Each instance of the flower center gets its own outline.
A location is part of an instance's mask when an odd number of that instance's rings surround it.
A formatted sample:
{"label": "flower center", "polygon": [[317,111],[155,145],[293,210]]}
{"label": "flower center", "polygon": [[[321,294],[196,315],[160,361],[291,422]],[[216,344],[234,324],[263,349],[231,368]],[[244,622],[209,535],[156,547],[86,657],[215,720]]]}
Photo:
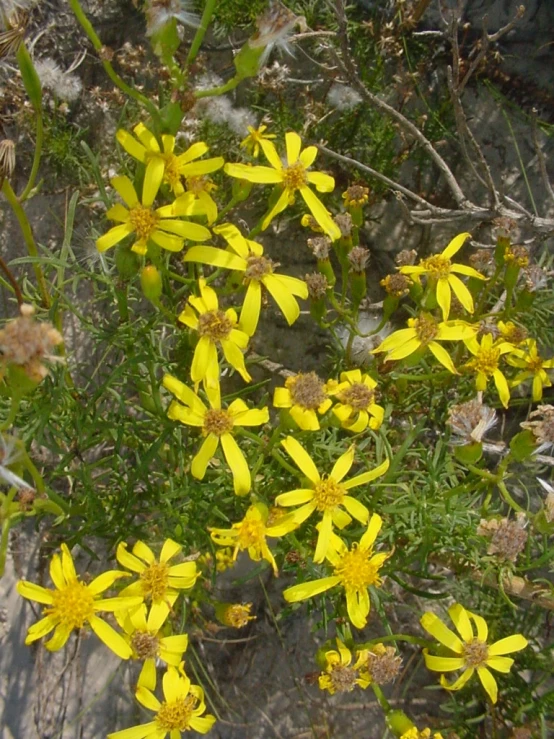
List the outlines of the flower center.
{"label": "flower center", "polygon": [[178,166],[178,161],[177,157],[173,154],[169,154],[164,157],[165,163],[164,177],[164,181],[167,182],[173,189],[180,181],[180,174]]}
{"label": "flower center", "polygon": [[315,372],[309,373],[300,373],[293,377],[288,378],[285,382],[285,387],[289,390],[294,404],[296,404],[306,409],[316,410],[326,399],[325,385]]}
{"label": "flower center", "polygon": [[488,658],[489,650],[488,645],[484,642],[475,638],[468,642],[465,643],[463,649],[463,657],[465,660],[467,667],[478,667],[484,664]]}
{"label": "flower center", "polygon": [[187,191],[191,192],[197,196],[203,192],[209,192],[214,189],[215,189],[215,185],[211,181],[209,177],[201,175],[191,176],[186,178],[186,183]]}
{"label": "flower center", "polygon": [[227,607],[224,612],[223,619],[228,626],[235,628],[242,628],[246,626],[250,620],[255,620],[255,616],[249,615],[253,604],[233,604]]}
{"label": "flower center", "polygon": [[272,260],[263,256],[249,256],[247,259],[247,267],[245,271],[245,279],[261,280],[265,276],[273,273],[275,265]]}
{"label": "flower center", "polygon": [[233,420],[228,411],[219,409],[210,409],[205,413],[203,430],[206,435],[211,433],[219,437],[231,432],[233,428]]}
{"label": "flower center", "polygon": [[78,629],[83,627],[84,623],[90,619],[94,614],[94,596],[85,584],[77,580],[75,580],[63,588],[52,592],[53,602],[51,606],[45,609],[45,614],[51,614],[59,623],[72,629]]}
{"label": "flower center", "polygon": [[162,703],[158,711],[156,718],[156,722],[161,730],[166,732],[176,730],[181,732],[190,728],[190,720],[197,703],[197,699],[191,695],[187,695],[186,697],[178,699],[174,701]]}
{"label": "flower center", "polygon": [[542,368],[543,362],[542,358],[538,357],[529,358],[527,361],[529,371],[534,373],[538,373]]}
{"label": "flower center", "polygon": [[292,190],[296,190],[306,186],[307,182],[306,170],[304,166],[301,162],[295,162],[297,163],[284,168],[282,173],[283,175],[283,182],[286,188]]}
{"label": "flower center", "polygon": [[331,478],[319,481],[314,488],[314,499],[318,510],[323,511],[332,509],[341,504],[346,493],[344,487]]}
{"label": "flower center", "polygon": [[140,575],[140,580],[144,597],[151,596],[153,601],[158,601],[163,600],[169,585],[168,578],[168,574],[169,568],[167,564],[159,562],[152,562]]}
{"label": "flower center", "polygon": [[413,320],[413,328],[415,329],[417,337],[421,342],[421,343],[426,345],[434,339],[438,332],[437,322],[429,315],[422,315],[418,318]]}
{"label": "flower center", "polygon": [[340,402],[351,407],[356,410],[364,410],[373,403],[375,396],[375,392],[363,383],[359,382],[360,383],[355,383],[341,392],[338,396]]}
{"label": "flower center", "polygon": [[261,520],[252,518],[246,518],[242,523],[239,529],[239,537],[238,535],[239,545],[241,550],[247,549],[251,547],[260,548],[265,538],[265,525]]}
{"label": "flower center", "polygon": [[214,342],[227,339],[233,328],[233,323],[229,317],[222,311],[218,310],[212,310],[199,315],[198,322],[198,330],[201,336],[206,336]]}
{"label": "flower center", "polygon": [[356,686],[356,681],[358,677],[358,672],[353,668],[339,664],[333,665],[333,666],[329,676],[334,689],[337,692],[351,692]]}
{"label": "flower center", "polygon": [[355,543],[352,549],[341,556],[339,564],[335,566],[335,575],[341,578],[342,584],[347,590],[361,591],[371,585],[379,585],[381,581],[378,572],[380,567],[371,562],[372,554],[371,550],[361,549]]}
{"label": "flower center", "polygon": [[439,255],[435,255],[421,261],[421,266],[432,276],[438,279],[446,278],[450,275],[451,260]]}
{"label": "flower center", "polygon": [[488,376],[492,376],[494,372],[498,369],[498,362],[500,355],[500,350],[493,348],[481,348],[476,356],[468,363],[469,367]]}
{"label": "flower center", "polygon": [[156,228],[158,223],[158,217],[151,208],[143,206],[142,204],[138,204],[129,210],[129,219],[140,240],[147,240]]}
{"label": "flower center", "polygon": [[143,631],[136,631],[132,636],[131,641],[131,645],[138,658],[142,660],[155,658],[158,656],[159,648],[159,641],[156,635]]}

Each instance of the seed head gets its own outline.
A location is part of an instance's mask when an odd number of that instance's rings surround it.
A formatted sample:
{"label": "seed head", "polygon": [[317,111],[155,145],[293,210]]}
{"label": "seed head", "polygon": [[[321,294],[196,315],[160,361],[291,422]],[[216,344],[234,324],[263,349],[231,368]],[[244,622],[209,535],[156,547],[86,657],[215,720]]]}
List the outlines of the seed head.
{"label": "seed head", "polygon": [[385,289],[388,294],[397,297],[401,297],[408,294],[411,283],[410,279],[405,275],[398,273],[390,274],[380,281],[380,285]]}
{"label": "seed head", "polygon": [[334,217],[335,222],[338,226],[341,232],[341,236],[345,238],[351,237],[352,229],[353,226],[352,217],[350,214],[345,212],[339,214]]}
{"label": "seed head", "polygon": [[518,556],[524,548],[527,541],[528,535],[524,528],[525,522],[525,513],[518,513],[515,520],[511,520],[506,518],[486,520],[482,519],[477,529],[478,534],[491,539],[489,546],[487,551],[489,555],[495,555],[500,559],[508,561],[515,562]]}
{"label": "seed head", "polygon": [[527,267],[529,263],[529,251],[525,247],[519,246],[505,248],[504,257],[505,264],[515,264],[521,268]]}
{"label": "seed head", "polygon": [[346,207],[360,207],[367,203],[369,198],[369,188],[358,184],[352,185],[342,194]]}
{"label": "seed head", "polygon": [[355,246],[349,253],[347,257],[352,271],[358,274],[362,274],[365,270],[370,257],[370,253],[368,249],[360,246]]}
{"label": "seed head", "polygon": [[417,258],[417,254],[416,250],[405,250],[401,250],[396,256],[395,259],[396,264],[400,267],[405,266],[410,266],[414,265]]}
{"label": "seed head", "polygon": [[328,259],[331,246],[332,243],[329,237],[325,236],[310,238],[307,241],[308,246],[316,258],[317,259],[323,261]]}
{"label": "seed head", "polygon": [[292,377],[287,378],[285,382],[285,386],[289,391],[294,404],[301,406],[302,408],[316,410],[326,400],[327,396],[324,383],[314,371],[307,373],[300,373]]}
{"label": "seed head", "polygon": [[21,316],[7,323],[4,328],[0,330],[0,366],[15,365],[23,368],[28,377],[36,382],[40,382],[49,373],[42,361],[63,361],[60,357],[52,356],[51,351],[64,340],[61,335],[49,322],[38,323],[33,319],[34,309],[31,305],[25,304],[20,307]]}
{"label": "seed head", "polygon": [[326,277],[319,273],[315,272],[310,274],[306,274],[304,278],[308,288],[308,295],[311,300],[320,300],[324,298],[329,287],[329,284]]}
{"label": "seed head", "polygon": [[396,655],[394,647],[386,647],[382,644],[377,644],[369,650],[367,668],[373,682],[379,685],[383,685],[395,680],[399,673],[402,665],[402,658]]}
{"label": "seed head", "polygon": [[5,178],[9,181],[13,174],[15,169],[16,160],[15,149],[15,144],[13,140],[9,139],[5,139],[0,142],[0,181]]}
{"label": "seed head", "polygon": [[537,454],[554,445],[554,406],[550,405],[541,405],[528,416],[532,419],[536,418],[537,420],[527,421],[520,424],[521,428],[529,430],[532,432],[539,446]]}
{"label": "seed head", "polygon": [[453,439],[451,443],[464,445],[482,441],[487,432],[496,425],[496,411],[483,404],[479,397],[464,403],[455,405],[450,408],[447,423],[451,428],[453,433],[458,437]]}

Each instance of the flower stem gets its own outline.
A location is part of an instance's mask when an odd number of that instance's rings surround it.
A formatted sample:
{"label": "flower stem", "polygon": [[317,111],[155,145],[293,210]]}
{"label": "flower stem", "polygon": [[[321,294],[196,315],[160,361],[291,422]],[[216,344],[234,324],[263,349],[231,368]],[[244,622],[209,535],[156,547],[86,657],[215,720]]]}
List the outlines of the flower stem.
{"label": "flower stem", "polygon": [[32,167],[27,184],[19,197],[19,202],[24,202],[29,196],[34,186],[38,172],[41,158],[44,135],[44,124],[42,112],[42,109],[35,109],[36,123],[36,136],[34,154]]}
{"label": "flower stem", "polygon": [[213,14],[217,0],[206,0],[206,2],[200,24],[197,30],[189,51],[186,62],[187,66],[190,66],[196,57],[199,51]]}

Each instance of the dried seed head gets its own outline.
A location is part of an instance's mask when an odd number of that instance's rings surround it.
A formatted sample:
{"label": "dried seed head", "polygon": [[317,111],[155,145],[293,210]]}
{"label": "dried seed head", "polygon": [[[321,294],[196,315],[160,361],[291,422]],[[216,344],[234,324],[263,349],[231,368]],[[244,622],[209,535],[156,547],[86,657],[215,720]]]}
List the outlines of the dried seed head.
{"label": "dried seed head", "polygon": [[364,272],[370,257],[370,253],[368,249],[360,246],[355,246],[349,253],[347,257],[351,268],[353,272],[360,274]]}
{"label": "dried seed head", "polygon": [[242,604],[229,604],[223,609],[219,615],[220,620],[225,625],[234,628],[244,628],[250,620],[255,620],[256,617],[251,615],[252,603],[244,603]]}
{"label": "dried seed head", "polygon": [[321,236],[308,239],[307,242],[308,246],[316,258],[317,259],[323,261],[328,259],[331,246],[332,243],[330,238],[326,236]]}
{"label": "dried seed head", "polygon": [[449,410],[449,415],[447,423],[457,437],[452,439],[452,443],[464,445],[482,441],[487,432],[496,425],[496,411],[484,405],[478,397],[470,401],[452,406]]}
{"label": "dried seed head", "polygon": [[131,645],[140,660],[153,659],[157,657],[159,652],[159,640],[157,636],[145,631],[135,631],[131,638]]}
{"label": "dried seed head", "polygon": [[511,239],[514,237],[517,230],[517,223],[513,219],[506,217],[500,217],[492,220],[493,228],[493,235],[497,238]]}
{"label": "dried seed head", "polygon": [[407,294],[411,285],[410,279],[405,275],[398,273],[390,274],[380,281],[380,285],[385,289],[388,294],[397,297],[401,297]]}
{"label": "dried seed head", "polygon": [[539,446],[538,453],[549,447],[554,445],[554,406],[550,405],[540,405],[537,409],[530,414],[529,419],[537,418],[538,420],[527,421],[520,424],[521,428],[528,430],[532,432]]}
{"label": "dried seed head", "polygon": [[526,288],[530,292],[534,292],[547,286],[548,284],[548,276],[545,270],[537,264],[527,266],[524,271]]}
{"label": "dried seed head", "polygon": [[508,561],[515,562],[518,556],[524,548],[527,541],[528,535],[524,527],[526,522],[524,513],[518,513],[515,520],[511,520],[506,518],[486,520],[482,519],[477,529],[478,534],[491,539],[489,546],[487,551],[489,555],[495,555],[500,559]]}
{"label": "dried seed head", "polygon": [[480,249],[470,255],[469,260],[471,266],[478,271],[483,273],[488,274],[494,270],[494,254],[492,250],[486,249]]}
{"label": "dried seed head", "polygon": [[13,140],[9,139],[5,139],[0,142],[0,180],[5,179],[10,180],[14,172],[16,163],[15,144]]}
{"label": "dried seed head", "polygon": [[356,184],[357,185],[352,185],[342,194],[346,207],[360,207],[367,203],[369,198],[369,188]]}
{"label": "dried seed head", "polygon": [[417,254],[416,250],[411,250],[403,249],[396,255],[395,260],[396,264],[400,267],[405,266],[410,266],[414,265],[417,258]]}
{"label": "dried seed head", "polygon": [[308,289],[309,298],[313,300],[320,300],[325,297],[326,293],[329,288],[329,284],[326,277],[319,273],[315,272],[310,274],[305,275],[305,279]]}
{"label": "dried seed head", "polygon": [[373,682],[379,685],[383,685],[395,680],[399,673],[402,665],[402,658],[396,655],[394,647],[385,647],[381,644],[373,646],[369,653],[367,667]]}
{"label": "dried seed head", "polygon": [[274,61],[272,65],[264,67],[259,73],[257,79],[258,84],[265,89],[274,92],[279,92],[283,90],[287,81],[290,76],[290,69],[287,65]]}
{"label": "dried seed head", "polygon": [[290,392],[293,403],[302,407],[302,408],[316,410],[326,400],[327,396],[324,383],[314,371],[307,373],[300,373],[292,377],[287,378],[285,382],[285,386]]}
{"label": "dried seed head", "polygon": [[21,367],[31,380],[39,382],[49,373],[42,361],[63,361],[63,359],[52,355],[52,349],[63,342],[61,334],[48,322],[38,323],[33,319],[34,310],[32,306],[25,304],[20,307],[21,316],[7,323],[0,331],[0,365],[15,365]]}
{"label": "dried seed head", "polygon": [[352,220],[352,216],[348,213],[342,213],[335,216],[334,219],[335,222],[338,226],[341,232],[341,236],[345,238],[349,238],[351,236],[353,224]]}

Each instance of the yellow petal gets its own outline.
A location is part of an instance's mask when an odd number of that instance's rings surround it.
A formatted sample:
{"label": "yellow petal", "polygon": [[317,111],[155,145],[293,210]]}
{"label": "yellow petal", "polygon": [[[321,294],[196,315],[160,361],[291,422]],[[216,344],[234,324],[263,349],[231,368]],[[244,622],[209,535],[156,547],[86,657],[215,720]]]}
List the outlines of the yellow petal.
{"label": "yellow petal", "polygon": [[447,610],[451,619],[462,638],[463,642],[470,642],[474,637],[474,635],[468,613],[460,604],[456,603]]}
{"label": "yellow petal", "polygon": [[128,728],[123,730],[111,733],[107,735],[107,739],[144,739],[147,737],[155,737],[155,733],[158,726],[158,722],[154,721],[146,724]]}
{"label": "yellow petal", "polygon": [[354,460],[355,448],[352,444],[347,451],[336,461],[331,472],[330,476],[335,482],[339,482],[348,474],[353,464]]}
{"label": "yellow petal", "polygon": [[390,463],[391,462],[387,459],[374,469],[354,477],[342,484],[346,490],[347,490],[360,485],[368,483],[381,476],[388,470]]}
{"label": "yellow petal", "polygon": [[146,569],[145,563],[132,554],[128,552],[126,543],[122,542],[118,546],[116,552],[116,559],[121,565],[134,572],[140,573]]}
{"label": "yellow petal", "polygon": [[209,148],[205,142],[194,142],[185,152],[181,154],[177,157],[179,165],[188,163],[202,156],[209,151]]}
{"label": "yellow petal", "polygon": [[146,157],[146,149],[143,144],[139,143],[130,133],[123,129],[119,129],[116,134],[116,138],[117,140],[125,150],[129,154],[140,162],[144,162]]}
{"label": "yellow petal", "polygon": [[154,658],[147,658],[144,662],[137,683],[137,687],[142,687],[152,691],[156,689],[157,676],[155,662]]}
{"label": "yellow petal", "polygon": [[222,268],[230,269],[240,271],[245,271],[247,267],[246,260],[228,251],[209,246],[194,246],[188,249],[183,259],[186,262],[196,262]]}
{"label": "yellow petal", "polygon": [[509,387],[507,381],[505,377],[501,371],[497,369],[493,374],[493,378],[501,401],[504,407],[507,408],[509,404],[510,396],[510,392]]}
{"label": "yellow petal", "polygon": [[28,631],[24,644],[28,645],[48,634],[58,625],[56,619],[49,615],[43,618],[31,626]]}
{"label": "yellow petal", "polygon": [[[397,348],[390,350],[387,355],[386,359],[390,361],[397,361],[405,358],[409,356],[419,349],[422,344],[421,343],[420,339],[414,337],[410,339]],[[378,347],[378,351],[380,351],[382,347]]]}
{"label": "yellow petal", "polygon": [[119,657],[122,659],[129,659],[132,655],[132,650],[130,646],[119,633],[116,632],[111,626],[101,619],[93,615],[88,620],[92,629],[105,645]]}
{"label": "yellow petal", "polygon": [[50,651],[56,651],[62,648],[66,643],[70,635],[72,630],[71,628],[61,624],[58,624],[51,639],[45,643],[45,647]]}
{"label": "yellow petal", "polygon": [[221,443],[225,457],[233,475],[234,490],[236,495],[240,496],[245,495],[250,491],[251,485],[251,477],[247,462],[242,452],[231,434],[226,433],[221,436]]}
{"label": "yellow petal", "polygon": [[329,510],[324,511],[322,520],[318,526],[319,535],[318,535],[316,547],[313,558],[314,563],[320,563],[324,561],[328,551],[332,529],[332,518]]}
{"label": "yellow petal", "polygon": [[184,177],[199,176],[209,174],[223,167],[225,162],[223,157],[213,157],[198,162],[184,163],[179,163],[178,168],[179,174]]}
{"label": "yellow petal", "polygon": [[316,146],[308,146],[299,154],[299,159],[305,168],[308,168],[312,165],[316,158],[318,153],[318,150]]}
{"label": "yellow petal", "polygon": [[276,505],[285,507],[297,505],[302,505],[314,499],[314,493],[313,489],[296,489],[285,493],[278,495],[275,500]]}
{"label": "yellow petal", "polygon": [[262,166],[251,166],[240,164],[227,163],[224,168],[225,173],[233,177],[256,183],[265,184],[276,184],[283,181],[283,176],[281,172],[273,168]]}
{"label": "yellow petal", "polygon": [[300,193],[314,218],[328,236],[333,242],[341,238],[341,231],[337,225],[333,220],[330,214],[315,194],[307,187],[301,187]]}
{"label": "yellow petal", "polygon": [[437,301],[442,311],[443,320],[447,320],[449,315],[451,303],[451,289],[447,278],[439,278],[436,289],[436,293]]}
{"label": "yellow petal", "polygon": [[301,601],[319,594],[331,588],[340,583],[340,577],[336,576],[332,576],[299,584],[286,589],[283,593],[285,600],[290,603]]}
{"label": "yellow petal", "polygon": [[463,306],[469,313],[473,313],[474,309],[474,304],[472,295],[464,283],[457,277],[453,274],[450,274],[448,281],[457,298]]}
{"label": "yellow petal", "polygon": [[159,700],[155,696],[152,692],[145,687],[139,686],[135,694],[135,696],[141,705],[153,711],[159,711],[161,704]]}
{"label": "yellow petal", "polygon": [[468,615],[471,620],[473,620],[477,630],[477,638],[483,642],[487,642],[488,636],[488,626],[484,618],[474,613],[468,612]]}
{"label": "yellow petal", "polygon": [[214,455],[219,443],[219,438],[213,434],[209,434],[203,442],[199,450],[193,459],[191,465],[191,474],[197,479],[201,480],[204,478],[207,466]]}
{"label": "yellow petal", "polygon": [[300,309],[298,303],[286,287],[279,275],[266,275],[262,280],[264,285],[272,296],[286,319],[289,326],[293,324],[298,318],[300,314]]}
{"label": "yellow petal", "polygon": [[226,360],[241,376],[245,382],[250,382],[252,379],[246,368],[243,354],[240,348],[233,341],[227,340],[221,340],[221,345]]}
{"label": "yellow petal", "polygon": [[441,255],[443,257],[450,260],[452,256],[458,252],[465,242],[472,234],[465,232],[460,234],[453,238],[444,250]]}
{"label": "yellow petal", "polygon": [[163,693],[167,702],[173,702],[185,697],[189,693],[190,685],[190,680],[188,678],[181,678],[176,668],[169,667],[163,677]]}
{"label": "yellow petal", "polygon": [[463,644],[459,637],[452,631],[433,613],[427,611],[420,620],[422,627],[442,644],[450,649],[457,654],[462,654],[463,650]]}
{"label": "yellow petal", "polygon": [[365,505],[364,505],[359,501],[349,496],[345,496],[343,499],[342,504],[351,515],[362,524],[367,524],[369,517],[369,512]]}
{"label": "yellow petal", "polygon": [[449,371],[453,374],[459,374],[454,365],[450,356],[446,350],[439,344],[435,340],[428,343],[428,347],[431,352],[440,363]]}
{"label": "yellow petal", "polygon": [[321,479],[318,471],[312,459],[299,442],[291,436],[287,436],[286,439],[281,442],[282,445],[302,472],[315,486]]}
{"label": "yellow petal", "polygon": [[152,132],[142,123],[140,123],[135,126],[133,130],[135,134],[139,139],[144,146],[152,153],[159,153],[160,149],[156,138]]}
{"label": "yellow petal", "polygon": [[287,388],[281,387],[277,387],[274,389],[273,406],[279,408],[290,408],[292,405],[292,400],[290,392]]}
{"label": "yellow petal", "polygon": [[[157,229],[150,235],[151,240],[159,246],[164,249],[171,252],[176,253],[182,250],[184,246],[183,238],[173,234],[167,233],[161,230]],[[136,243],[132,250],[137,251],[136,247]],[[146,253],[141,250],[140,253]]]}
{"label": "yellow petal", "polygon": [[370,603],[367,589],[362,591],[357,591],[347,590],[346,594],[347,610],[349,618],[353,625],[360,629],[365,627],[370,608]]}
{"label": "yellow petal", "polygon": [[497,703],[498,693],[498,689],[497,684],[495,679],[487,668],[483,667],[478,667],[477,670],[478,675],[483,687],[489,696],[493,704]]}
{"label": "yellow petal", "polygon": [[382,518],[378,514],[374,513],[371,517],[366,532],[362,536],[360,540],[360,548],[362,549],[369,550],[375,541],[379,532],[380,532],[382,525]]}
{"label": "yellow petal", "polygon": [[44,587],[38,585],[27,581],[22,580],[17,582],[16,589],[19,595],[27,599],[33,600],[40,603],[50,605],[53,603],[53,591],[45,589]]}
{"label": "yellow petal", "polygon": [[134,231],[134,226],[130,223],[123,223],[112,228],[105,234],[96,240],[96,246],[99,252],[103,252],[112,247]]}
{"label": "yellow petal", "polygon": [[276,202],[269,212],[265,216],[262,222],[262,230],[265,230],[267,228],[274,217],[283,211],[288,207],[290,198],[290,192],[288,189],[284,189]]}
{"label": "yellow petal", "polygon": [[490,657],[486,660],[486,665],[491,668],[500,672],[504,673],[508,673],[513,665],[514,660],[510,658],[502,656],[496,656]]}
{"label": "yellow petal", "polygon": [[494,656],[503,655],[519,651],[527,647],[528,643],[527,639],[522,634],[517,634],[502,639],[492,644],[489,648],[489,656]]}
{"label": "yellow petal", "polygon": [[288,166],[295,164],[297,161],[301,150],[302,144],[300,136],[294,132],[287,132],[285,135],[287,158]]}
{"label": "yellow petal", "polygon": [[248,286],[243,305],[241,310],[239,322],[240,328],[250,337],[254,335],[258,324],[261,308],[262,292],[260,283],[256,281],[250,281]]}
{"label": "yellow petal", "polygon": [[182,546],[176,542],[169,538],[164,542],[160,555],[160,562],[165,563],[172,558],[182,550]]}
{"label": "yellow petal", "polygon": [[133,184],[127,176],[117,176],[111,179],[111,183],[125,203],[128,208],[132,208],[139,204],[139,199]]}
{"label": "yellow petal", "polygon": [[[210,364],[214,370],[218,366],[217,351],[215,346],[208,336],[201,336],[195,349],[191,369],[191,377],[194,383],[200,382],[205,378]],[[219,369],[217,373],[219,376]]]}
{"label": "yellow petal", "polygon": [[427,653],[427,650],[424,650],[424,657],[427,668],[434,671],[441,672],[449,672],[461,669],[465,666],[465,660],[461,657],[438,657]]}
{"label": "yellow petal", "polygon": [[117,203],[106,212],[106,216],[108,219],[124,223],[129,223],[129,210],[124,206],[120,203]]}
{"label": "yellow petal", "polygon": [[135,544],[132,549],[132,553],[149,564],[155,563],[156,559],[154,553],[148,545],[143,542],[139,540]]}
{"label": "yellow petal", "polygon": [[324,173],[318,172],[307,172],[307,181],[311,184],[315,185],[318,192],[326,193],[334,191],[335,186],[335,181],[333,177]]}
{"label": "yellow petal", "polygon": [[107,571],[94,578],[88,586],[88,589],[94,596],[102,593],[110,587],[118,579],[131,576],[127,573],[113,570],[111,571]]}
{"label": "yellow petal", "polygon": [[263,138],[260,140],[260,144],[265,156],[271,165],[279,172],[281,172],[283,168],[283,165],[274,144]]}
{"label": "yellow petal", "polygon": [[449,684],[444,675],[440,675],[440,683],[442,687],[446,689],[451,691],[455,691],[461,689],[468,681],[473,675],[475,670],[472,666],[464,671],[460,677],[453,683]]}

